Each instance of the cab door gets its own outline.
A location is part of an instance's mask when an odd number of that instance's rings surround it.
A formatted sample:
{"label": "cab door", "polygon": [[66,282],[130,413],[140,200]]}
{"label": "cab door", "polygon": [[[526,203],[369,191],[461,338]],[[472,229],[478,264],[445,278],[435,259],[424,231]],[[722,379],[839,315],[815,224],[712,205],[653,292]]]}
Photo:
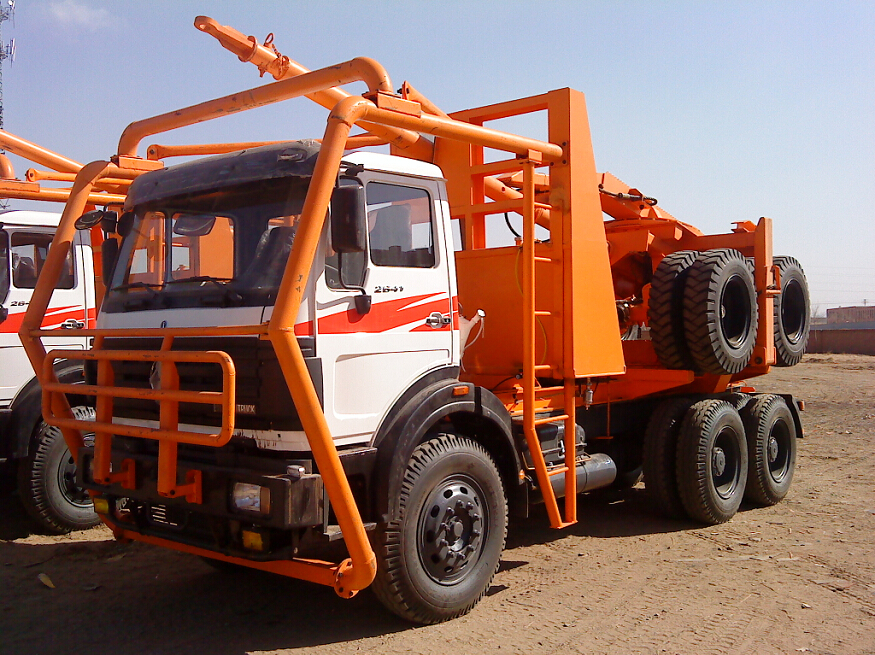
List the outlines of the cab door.
{"label": "cab door", "polygon": [[[11,398],[23,384],[34,376],[17,334],[31,299],[37,280],[47,256],[54,232],[49,228],[27,227],[14,228],[10,227],[2,234],[7,246],[4,264],[9,286],[3,306],[8,313],[0,326],[0,347],[2,354],[0,370],[0,397]],[[62,331],[66,328],[83,328],[87,326],[87,311],[85,299],[85,288],[88,280],[77,267],[76,249],[72,247],[42,323],[42,329],[58,329],[58,336],[43,339],[47,350],[65,348],[84,349],[84,339],[65,337]]]}
{"label": "cab door", "polygon": [[[442,186],[438,181],[364,171],[358,176],[365,188],[368,222],[368,252],[340,255],[359,258],[359,270],[365,271],[362,280],[339,279],[339,259],[325,243],[325,271],[316,282],[316,353],[322,364],[324,410],[332,434],[339,443],[368,442],[393,402],[418,379],[430,371],[453,364],[453,313],[446,241],[444,233]],[[361,314],[354,300],[363,290],[371,299],[370,310]],[[361,291],[349,288],[361,284]]]}

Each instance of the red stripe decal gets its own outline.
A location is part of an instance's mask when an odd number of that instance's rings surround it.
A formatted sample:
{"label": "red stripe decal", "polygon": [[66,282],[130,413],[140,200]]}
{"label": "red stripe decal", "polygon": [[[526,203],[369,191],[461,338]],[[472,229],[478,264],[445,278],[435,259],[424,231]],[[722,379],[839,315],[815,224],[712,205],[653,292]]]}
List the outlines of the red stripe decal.
{"label": "red stripe decal", "polygon": [[[361,316],[354,307],[319,319],[318,326],[320,334],[369,333],[381,333],[420,321],[424,322],[427,316],[433,312],[446,313],[451,305],[447,297],[420,304],[414,304],[442,294],[425,294],[373,304],[370,313]],[[410,331],[420,331],[419,325]],[[308,324],[302,322],[302,327]],[[433,329],[423,325],[428,330]]]}

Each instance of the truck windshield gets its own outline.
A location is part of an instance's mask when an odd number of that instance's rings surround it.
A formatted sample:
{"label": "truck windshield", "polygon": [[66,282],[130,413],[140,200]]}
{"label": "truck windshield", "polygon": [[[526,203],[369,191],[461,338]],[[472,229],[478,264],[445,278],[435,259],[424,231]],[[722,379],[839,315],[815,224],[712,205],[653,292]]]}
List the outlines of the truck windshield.
{"label": "truck windshield", "polygon": [[300,178],[284,178],[157,201],[136,210],[132,228],[124,238],[106,300],[105,311],[111,312],[178,307],[226,306],[254,306],[272,303],[275,298],[294,238],[309,180]]}

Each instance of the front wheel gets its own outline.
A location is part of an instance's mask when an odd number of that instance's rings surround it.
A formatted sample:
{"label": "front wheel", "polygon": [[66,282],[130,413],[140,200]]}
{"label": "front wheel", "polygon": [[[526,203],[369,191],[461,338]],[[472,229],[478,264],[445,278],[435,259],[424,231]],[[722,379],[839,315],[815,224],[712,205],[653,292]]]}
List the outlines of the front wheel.
{"label": "front wheel", "polygon": [[378,529],[376,537],[378,568],[373,590],[386,607],[403,618],[419,623],[430,624],[452,619],[468,612],[485,594],[496,571],[505,544],[507,525],[507,504],[500,476],[493,460],[479,443],[453,434],[439,434],[418,446],[407,465],[400,493],[398,519]]}
{"label": "front wheel", "polygon": [[[96,526],[99,522],[88,493],[77,484],[75,464],[59,428],[47,424],[41,421],[36,428],[29,455],[18,465],[18,487],[22,503],[28,513],[44,531],[54,534],[63,534]],[[77,419],[94,421],[94,410],[88,407],[73,407],[73,413]]]}

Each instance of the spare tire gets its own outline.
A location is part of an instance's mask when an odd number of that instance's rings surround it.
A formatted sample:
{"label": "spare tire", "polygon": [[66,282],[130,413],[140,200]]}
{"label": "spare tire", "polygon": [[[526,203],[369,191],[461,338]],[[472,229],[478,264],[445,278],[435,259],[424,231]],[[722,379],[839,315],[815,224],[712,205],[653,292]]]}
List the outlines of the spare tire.
{"label": "spare tire", "polygon": [[807,345],[810,328],[810,301],[807,280],[801,265],[795,258],[777,256],[772,259],[780,274],[780,294],[774,299],[774,341],[776,353],[776,366],[794,366],[802,359]]}
{"label": "spare tire", "polygon": [[684,297],[684,321],[687,346],[699,371],[717,374],[737,374],[746,367],[752,355],[756,339],[758,313],[754,281],[746,260],[739,251],[732,249],[716,249],[701,253],[689,270]]}
{"label": "spare tire", "polygon": [[684,326],[684,293],[689,269],[699,256],[698,252],[685,250],[672,253],[664,257],[656,268],[652,278],[648,309],[648,318],[651,340],[660,363],[668,369],[694,369],[694,361],[687,347]]}

